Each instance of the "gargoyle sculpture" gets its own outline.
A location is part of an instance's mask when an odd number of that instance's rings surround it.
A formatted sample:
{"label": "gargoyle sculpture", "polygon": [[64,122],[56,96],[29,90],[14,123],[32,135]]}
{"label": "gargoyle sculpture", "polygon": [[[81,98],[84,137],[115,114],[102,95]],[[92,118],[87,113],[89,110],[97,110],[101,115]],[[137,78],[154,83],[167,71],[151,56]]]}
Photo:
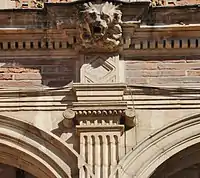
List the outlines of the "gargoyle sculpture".
{"label": "gargoyle sculpture", "polygon": [[119,7],[110,2],[108,2],[97,4],[93,4],[90,2],[84,4],[84,9],[81,13],[80,17],[81,21],[79,26],[80,32],[81,45],[85,48],[91,48],[95,49],[100,48],[111,50],[116,48],[119,47],[122,34],[121,22],[122,12],[116,8],[118,8]]}

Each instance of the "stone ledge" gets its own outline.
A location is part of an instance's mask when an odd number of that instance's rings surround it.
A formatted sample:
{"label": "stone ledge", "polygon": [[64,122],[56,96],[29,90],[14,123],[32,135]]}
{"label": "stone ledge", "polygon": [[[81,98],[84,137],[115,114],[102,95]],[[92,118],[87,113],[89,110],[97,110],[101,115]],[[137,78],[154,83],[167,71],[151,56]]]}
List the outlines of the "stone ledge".
{"label": "stone ledge", "polygon": [[79,125],[75,127],[77,128],[77,134],[79,134],[83,132],[113,132],[118,131],[116,132],[120,131],[121,133],[121,135],[124,130],[124,126],[122,125],[96,125],[90,126],[92,125],[88,126]]}

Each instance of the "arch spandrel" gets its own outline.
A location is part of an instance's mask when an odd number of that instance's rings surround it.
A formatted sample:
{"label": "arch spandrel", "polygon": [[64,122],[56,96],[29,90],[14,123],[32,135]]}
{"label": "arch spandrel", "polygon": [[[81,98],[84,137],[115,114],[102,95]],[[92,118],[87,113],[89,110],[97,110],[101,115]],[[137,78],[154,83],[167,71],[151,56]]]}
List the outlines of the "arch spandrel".
{"label": "arch spandrel", "polygon": [[72,149],[64,142],[57,137],[51,133],[48,133],[39,129],[38,128],[23,121],[8,117],[0,115],[0,162],[12,166],[17,167],[26,171],[37,177],[44,178],[42,177],[55,178],[66,178],[75,177],[77,173],[77,164],[78,154]]}
{"label": "arch spandrel", "polygon": [[149,178],[158,167],[167,160],[177,153],[187,148],[200,142],[200,114],[195,114],[191,116],[184,118],[172,123],[158,131],[148,136],[145,140],[140,143],[135,147],[119,162],[118,166],[118,170],[120,170],[122,178],[127,178],[131,177],[138,178]]}

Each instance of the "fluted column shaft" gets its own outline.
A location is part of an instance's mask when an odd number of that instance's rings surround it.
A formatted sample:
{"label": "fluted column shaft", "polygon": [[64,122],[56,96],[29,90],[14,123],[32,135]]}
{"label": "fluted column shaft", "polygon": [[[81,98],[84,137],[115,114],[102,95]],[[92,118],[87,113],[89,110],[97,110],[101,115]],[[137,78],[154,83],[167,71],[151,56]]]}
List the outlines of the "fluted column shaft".
{"label": "fluted column shaft", "polygon": [[[118,132],[113,133],[105,132],[107,133],[101,132],[95,133],[89,132],[91,133],[86,133],[80,134],[80,154],[84,160],[85,160],[88,165],[89,169],[94,173],[95,177],[96,178],[108,178],[110,174],[112,174],[119,160],[119,154],[120,150],[118,142],[119,142],[120,133]],[[88,171],[83,169],[80,169],[80,178],[89,178],[91,177]],[[117,178],[117,174],[115,177]]]}

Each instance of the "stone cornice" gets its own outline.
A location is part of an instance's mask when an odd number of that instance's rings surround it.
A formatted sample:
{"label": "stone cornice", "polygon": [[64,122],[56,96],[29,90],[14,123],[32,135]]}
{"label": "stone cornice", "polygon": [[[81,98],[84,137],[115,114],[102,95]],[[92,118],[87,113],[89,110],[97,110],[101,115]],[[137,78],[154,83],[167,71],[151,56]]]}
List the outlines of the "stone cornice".
{"label": "stone cornice", "polygon": [[[38,110],[51,111],[63,111],[67,108],[71,108],[76,114],[78,116],[85,117],[102,116],[102,115],[107,117],[112,116],[124,116],[126,109],[130,108],[141,109],[188,109],[200,109],[200,102],[199,100],[200,96],[199,92],[200,88],[196,87],[192,88],[164,87],[158,86],[159,87],[141,86],[127,86],[122,84],[115,87],[114,84],[110,84],[106,85],[100,90],[100,84],[94,84],[97,88],[93,90],[91,84],[87,90],[87,85],[82,85],[86,87],[81,88],[83,93],[78,96],[79,97],[78,101],[75,91],[75,87],[73,90],[69,87],[61,89],[53,89],[43,88],[39,89],[35,88],[23,90],[11,89],[13,90],[3,89],[0,90],[0,112],[7,111],[34,111]],[[112,92],[112,85],[113,85],[113,89],[122,88],[118,94],[117,90]],[[109,86],[111,88],[106,91],[106,86]],[[74,85],[78,88],[78,83]],[[96,95],[93,94],[97,91]],[[97,95],[98,93],[102,95]]]}
{"label": "stone cornice", "polygon": [[103,84],[99,83],[86,84],[82,83],[84,84],[79,83],[75,83],[73,84],[73,88],[75,91],[79,90],[83,90],[85,91],[91,88],[92,89],[97,89],[101,90],[102,89],[106,90],[106,88],[109,89],[117,90],[126,88],[126,84],[124,83],[101,83]]}
{"label": "stone cornice", "polygon": [[121,83],[122,84],[117,84],[113,83],[111,84],[73,84],[72,90],[74,91],[77,99],[77,102],[73,102],[72,106],[73,106],[72,110],[76,111],[77,114],[82,115],[86,115],[95,114],[93,115],[103,114],[105,115],[123,113],[123,112],[127,107],[127,102],[123,100],[123,96],[126,89],[126,85]]}
{"label": "stone cornice", "polygon": [[198,109],[200,108],[200,104],[199,100],[200,96],[199,91],[200,89],[197,87],[192,88],[182,87],[184,88],[176,87],[171,87],[159,86],[155,87],[145,86],[128,86],[124,96],[124,100],[128,102],[128,105],[133,105],[135,109],[143,109],[141,110],[150,109]]}
{"label": "stone cornice", "polygon": [[128,57],[132,57],[132,59],[137,58],[137,59],[141,57],[158,57],[158,53],[160,55],[162,55],[162,57],[169,57],[174,56],[178,57],[185,56],[191,56],[191,52],[194,55],[199,55],[199,49],[200,47],[196,48],[157,48],[139,49],[127,49],[121,52],[121,56],[122,54],[125,58]]}
{"label": "stone cornice", "polygon": [[96,101],[98,104],[98,101],[122,101],[123,99],[123,95],[126,88],[126,85],[124,84],[120,84],[114,83],[116,84],[75,84],[73,85],[73,89],[75,92],[77,97],[77,101],[88,101],[86,102]]}
{"label": "stone cornice", "polygon": [[[122,47],[120,43],[118,51],[125,50],[123,54],[137,55],[141,54],[142,56],[151,54],[153,56],[162,51],[163,55],[167,54],[170,49],[173,53],[174,48],[182,53],[185,50],[193,50],[195,54],[199,53],[194,49],[200,48],[193,45],[195,44],[194,40],[198,40],[199,22],[199,8],[197,5],[193,6],[176,7],[152,8],[152,13],[147,14],[149,7],[149,1],[133,1],[126,0],[122,1],[112,1],[117,3],[122,4],[118,10],[122,11],[123,16],[121,25],[123,33],[121,41],[123,41]],[[24,52],[23,50],[38,51],[45,49],[52,52],[52,56],[58,54],[57,50],[62,56],[66,56],[61,52],[67,50],[68,54],[74,52],[75,56],[80,49],[79,29],[78,31],[77,25],[79,22],[79,17],[78,15],[80,10],[77,4],[81,5],[86,1],[74,1],[67,3],[46,3],[44,9],[34,10],[17,9],[13,10],[1,10],[0,13],[4,20],[0,29],[1,45],[1,53],[5,56],[3,53],[8,50]],[[162,47],[163,36],[166,36],[166,47]],[[184,42],[184,38],[190,40],[191,47],[187,47],[187,42]],[[27,15],[27,19],[22,22],[21,17],[22,19],[25,13]],[[182,48],[178,43],[177,40],[184,44]],[[168,14],[169,18],[165,18],[165,13]],[[63,41],[63,47],[58,47]],[[171,44],[171,40],[175,40],[173,45]],[[176,39],[170,39],[175,35]],[[66,7],[69,7],[67,11],[65,11]],[[191,32],[193,33],[185,33],[185,31]],[[171,34],[175,31],[176,35]],[[30,11],[34,13],[30,15]],[[181,19],[185,19],[183,23]],[[151,44],[147,44],[149,40]],[[180,16],[173,14],[180,14]],[[148,24],[146,25],[140,25],[142,24]]]}
{"label": "stone cornice", "polygon": [[[61,89],[39,88],[19,89],[15,88],[11,89],[1,89],[0,92],[0,112],[9,111],[63,111],[67,108],[65,107],[71,104],[75,99],[70,87],[66,87]],[[67,97],[67,101],[65,98],[63,97]]]}
{"label": "stone cornice", "polygon": [[148,31],[152,32],[152,30],[155,34],[156,31],[169,31],[167,32],[172,31],[177,31],[181,30],[180,31],[184,29],[185,30],[198,30],[196,31],[200,30],[200,24],[198,23],[196,24],[179,24],[163,25],[142,25],[140,26],[140,30],[138,31]]}
{"label": "stone cornice", "polygon": [[134,110],[128,110],[128,103],[124,99],[124,95],[126,88],[126,84],[117,84],[114,83],[110,84],[74,84],[72,89],[75,93],[76,99],[77,101],[72,103],[72,106],[65,111],[64,114],[65,119],[64,122],[67,128],[72,124],[71,119],[75,119],[79,125],[83,126],[86,125],[89,127],[94,125],[98,127],[99,126],[104,127],[104,125],[110,125],[112,129],[112,125],[121,125],[121,120],[123,116],[125,120],[124,122],[132,127],[133,125],[134,114]]}

